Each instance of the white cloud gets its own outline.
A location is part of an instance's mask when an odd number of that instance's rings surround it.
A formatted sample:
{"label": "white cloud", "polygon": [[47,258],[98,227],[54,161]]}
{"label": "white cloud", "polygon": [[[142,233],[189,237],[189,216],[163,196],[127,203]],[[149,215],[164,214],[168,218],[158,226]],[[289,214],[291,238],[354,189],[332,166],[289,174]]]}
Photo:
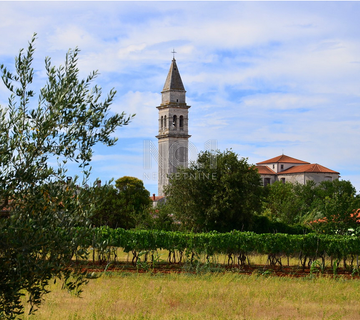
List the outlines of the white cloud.
{"label": "white cloud", "polygon": [[128,114],[136,114],[131,123],[125,130],[121,130],[121,137],[141,137],[143,138],[155,136],[157,134],[158,124],[157,110],[156,107],[160,104],[161,100],[160,94],[148,92],[134,92],[130,91],[120,97],[118,101],[113,105],[112,110],[115,112],[120,113],[124,111]]}
{"label": "white cloud", "polygon": [[78,47],[85,51],[90,50],[100,50],[98,40],[89,32],[82,26],[71,23],[64,26],[59,26],[55,28],[51,34],[47,36],[47,41],[49,45],[49,51],[65,50],[71,48]]}
{"label": "white cloud", "polygon": [[141,53],[146,48],[146,44],[141,44],[137,45],[130,45],[124,48],[122,48],[119,50],[118,51],[118,58],[121,59],[130,59],[130,61],[133,57],[132,55],[135,53]]}

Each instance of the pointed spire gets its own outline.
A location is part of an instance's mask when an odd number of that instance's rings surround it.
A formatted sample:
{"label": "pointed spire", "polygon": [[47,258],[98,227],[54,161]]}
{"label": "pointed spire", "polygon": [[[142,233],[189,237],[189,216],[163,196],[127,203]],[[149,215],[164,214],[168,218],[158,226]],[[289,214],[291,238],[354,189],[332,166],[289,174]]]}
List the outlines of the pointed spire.
{"label": "pointed spire", "polygon": [[185,91],[178,68],[176,62],[175,58],[173,58],[167,77],[165,84],[163,88],[163,91],[176,90]]}

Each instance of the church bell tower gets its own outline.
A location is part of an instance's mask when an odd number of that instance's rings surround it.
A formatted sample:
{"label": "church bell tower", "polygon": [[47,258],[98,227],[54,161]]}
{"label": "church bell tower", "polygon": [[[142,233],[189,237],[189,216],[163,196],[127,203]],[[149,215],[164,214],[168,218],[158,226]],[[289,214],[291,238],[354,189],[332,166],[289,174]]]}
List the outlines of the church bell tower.
{"label": "church bell tower", "polygon": [[188,167],[188,140],[190,136],[188,133],[188,109],[191,107],[186,104],[186,92],[182,82],[175,58],[173,58],[162,92],[162,100],[161,105],[156,108],[159,110],[159,132],[157,136],[158,142],[159,157],[158,166],[158,195],[163,197],[164,193],[163,189],[169,182],[168,175],[175,173],[177,167]]}

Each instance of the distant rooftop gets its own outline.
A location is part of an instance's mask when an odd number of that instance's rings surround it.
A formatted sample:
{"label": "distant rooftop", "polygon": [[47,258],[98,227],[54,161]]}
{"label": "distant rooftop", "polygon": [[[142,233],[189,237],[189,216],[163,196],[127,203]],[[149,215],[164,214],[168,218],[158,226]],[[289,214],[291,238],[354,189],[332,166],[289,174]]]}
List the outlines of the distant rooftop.
{"label": "distant rooftop", "polygon": [[258,165],[260,164],[264,164],[281,163],[285,163],[302,164],[309,164],[311,163],[307,162],[297,159],[290,157],[286,155],[281,155],[276,157],[257,163]]}
{"label": "distant rooftop", "polygon": [[257,171],[258,169],[259,174],[268,175],[276,175],[276,172],[269,168],[270,167],[264,166],[256,166]]}
{"label": "distant rooftop", "polygon": [[291,167],[285,170],[278,173],[279,175],[282,174],[302,173],[306,173],[304,172],[311,173],[334,173],[338,174],[340,173],[335,171],[318,164],[305,164],[307,165],[295,166]]}

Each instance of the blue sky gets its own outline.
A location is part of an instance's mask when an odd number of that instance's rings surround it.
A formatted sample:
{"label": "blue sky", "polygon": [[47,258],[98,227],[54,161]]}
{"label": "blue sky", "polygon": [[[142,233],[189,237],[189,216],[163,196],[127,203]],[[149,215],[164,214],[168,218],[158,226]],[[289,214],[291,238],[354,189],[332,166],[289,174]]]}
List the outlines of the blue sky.
{"label": "blue sky", "polygon": [[[34,32],[38,34],[36,57],[34,64],[36,72],[35,88],[44,84],[45,80],[43,69],[45,56],[50,56],[55,65],[63,64],[66,51],[77,46],[81,49],[79,67],[83,76],[96,69],[101,72],[95,83],[103,87],[104,94],[114,87],[118,92],[112,108],[113,112],[137,113],[130,126],[117,129],[118,144],[112,148],[96,147],[93,162],[92,179],[99,178],[104,181],[128,175],[142,179],[150,193],[157,193],[157,164],[154,159],[144,167],[144,141],[150,141],[155,146],[158,127],[156,106],[160,104],[162,90],[175,48],[177,62],[187,94],[187,103],[192,106],[189,110],[189,127],[192,160],[210,141],[221,150],[232,149],[253,164],[283,154],[313,163],[317,163],[340,172],[342,180],[350,180],[360,191],[360,18],[360,2],[148,2],[0,2],[0,34],[2,39],[0,47],[0,63],[13,67],[13,59],[20,48],[25,47]],[[0,105],[6,105],[8,94],[0,84]],[[75,166],[71,166],[70,173],[77,173]]]}

